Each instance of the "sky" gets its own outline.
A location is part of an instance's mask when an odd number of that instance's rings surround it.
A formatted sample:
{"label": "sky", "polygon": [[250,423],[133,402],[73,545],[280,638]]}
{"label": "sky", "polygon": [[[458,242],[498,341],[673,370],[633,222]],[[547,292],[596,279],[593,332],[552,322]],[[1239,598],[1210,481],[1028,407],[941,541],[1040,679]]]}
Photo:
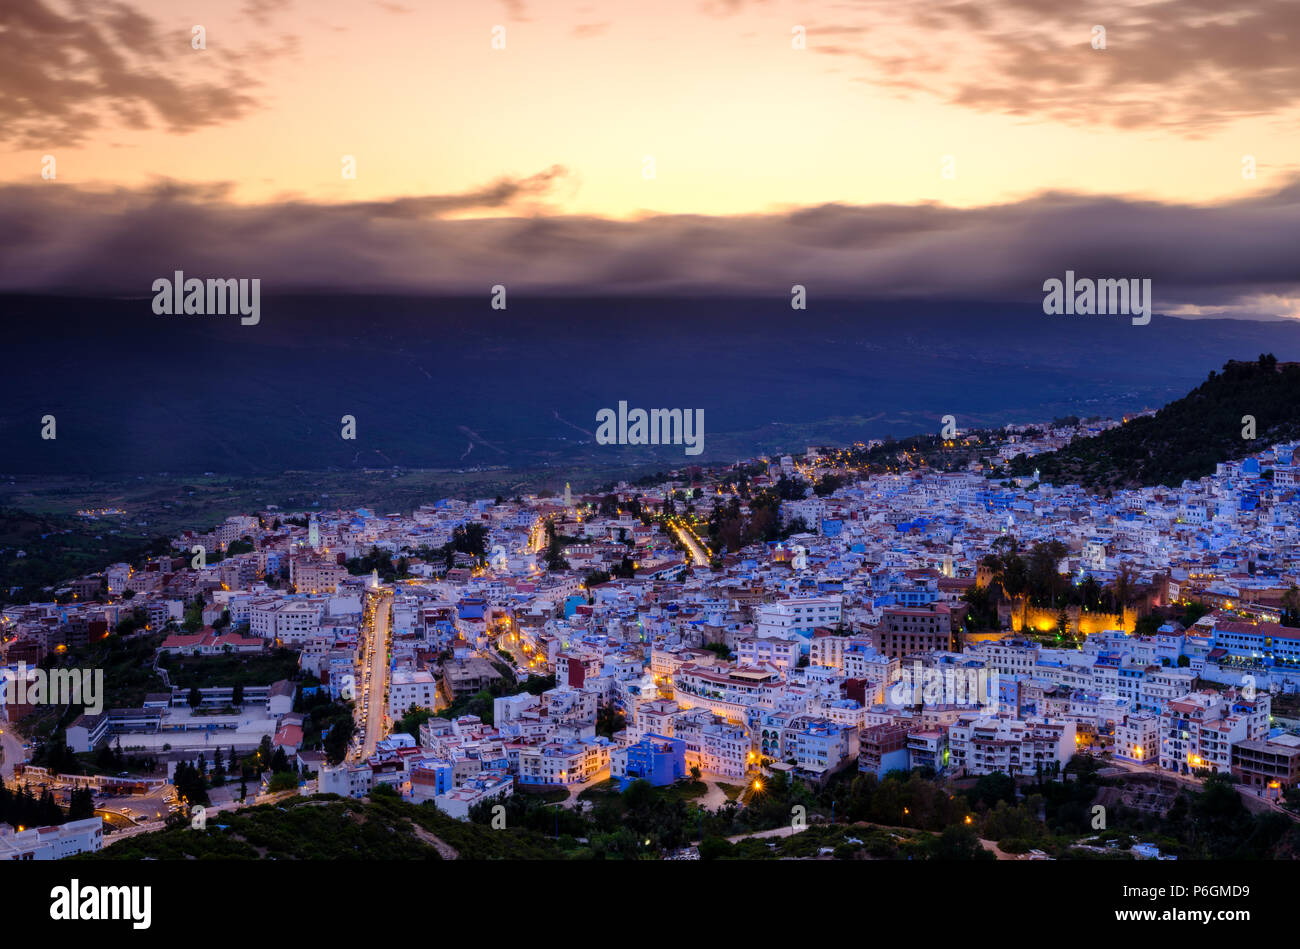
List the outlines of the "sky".
{"label": "sky", "polygon": [[800,281],[813,293],[1031,298],[1047,278],[1112,263],[1132,271],[1096,275],[1153,278],[1163,311],[1183,315],[1300,316],[1300,275],[1276,243],[1295,245],[1300,166],[1300,58],[1294,54],[1300,7],[1294,0],[1065,4],[1050,0],[914,3],[879,0],[478,0],[469,4],[412,0],[108,0],[5,0],[0,22],[0,289],[130,290],[135,281],[181,266],[257,269],[279,286],[485,292],[484,281],[549,292],[766,292]]}

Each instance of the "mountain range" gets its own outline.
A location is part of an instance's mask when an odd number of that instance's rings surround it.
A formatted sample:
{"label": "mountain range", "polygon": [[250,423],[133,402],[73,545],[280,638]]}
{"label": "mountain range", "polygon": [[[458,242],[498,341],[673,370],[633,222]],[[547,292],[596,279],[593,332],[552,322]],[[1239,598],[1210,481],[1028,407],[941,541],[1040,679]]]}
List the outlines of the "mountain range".
{"label": "mountain range", "polygon": [[[936,430],[950,413],[962,429],[1059,417],[1129,414],[1179,398],[1230,358],[1252,360],[1265,351],[1284,361],[1300,358],[1300,323],[1154,317],[1148,326],[1133,326],[1127,318],[1048,316],[1025,304],[811,300],[806,311],[792,311],[787,299],[510,298],[507,310],[492,310],[487,292],[479,299],[358,296],[262,296],[260,323],[245,327],[237,316],[158,316],[150,299],[2,296],[7,354],[0,382],[2,474],[231,473],[388,468],[530,467],[566,464],[697,464],[868,438]],[[631,406],[703,409],[704,452],[695,457],[675,447],[595,444],[596,413],[624,400]],[[344,415],[355,418],[355,441],[342,438]],[[55,418],[54,439],[42,438],[43,417]]]}

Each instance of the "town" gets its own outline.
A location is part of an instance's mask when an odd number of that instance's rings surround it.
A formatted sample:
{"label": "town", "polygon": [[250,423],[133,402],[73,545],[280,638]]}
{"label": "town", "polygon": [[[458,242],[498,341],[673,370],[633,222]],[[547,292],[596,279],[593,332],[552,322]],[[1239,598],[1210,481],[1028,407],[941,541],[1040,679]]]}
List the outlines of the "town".
{"label": "town", "polygon": [[[2,610],[3,668],[8,678],[97,663],[107,665],[101,711],[20,701],[11,687],[4,710],[0,858],[47,859],[118,846],[133,836],[183,824],[201,829],[221,813],[297,795],[394,796],[464,821],[487,821],[494,807],[527,796],[582,813],[586,802],[636,786],[693,788],[702,827],[653,849],[694,860],[704,848],[703,812],[755,806],[776,789],[826,790],[846,781],[913,775],[951,792],[1009,780],[999,805],[945,817],[974,832],[1052,781],[1115,778],[1106,798],[1113,813],[1166,810],[1177,790],[1225,780],[1252,813],[1293,818],[1300,770],[1300,511],[1295,444],[1277,444],[1175,489],[1156,487],[1097,493],[1009,472],[1012,464],[1125,423],[1071,420],[946,437],[942,445],[969,449],[961,466],[936,467],[901,443],[887,465],[866,468],[864,454],[896,447],[882,442],[670,472],[604,490],[430,502],[409,513],[266,509],[172,538],[173,553],[69,580],[47,598]],[[1091,822],[1073,846],[1140,857],[1172,857],[1158,843],[1111,831],[1090,804]],[[1048,850],[995,837],[977,844],[999,859],[1049,859]],[[837,856],[864,841],[840,833]],[[890,822],[909,827],[909,806]]]}

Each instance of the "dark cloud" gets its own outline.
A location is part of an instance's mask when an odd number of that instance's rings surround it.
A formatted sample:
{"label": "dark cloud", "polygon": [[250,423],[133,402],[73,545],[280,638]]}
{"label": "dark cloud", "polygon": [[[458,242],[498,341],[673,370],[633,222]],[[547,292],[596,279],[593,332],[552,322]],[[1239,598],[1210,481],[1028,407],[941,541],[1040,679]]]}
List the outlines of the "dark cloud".
{"label": "dark cloud", "polygon": [[[499,181],[468,193],[330,205],[291,199],[255,206],[232,204],[227,187],[163,183],[144,190],[91,191],[49,182],[0,188],[0,290],[145,293],[154,278],[180,268],[191,274],[262,277],[268,293],[273,289],[481,293],[497,282],[523,292],[662,294],[677,293],[788,294],[792,284],[804,284],[812,296],[937,299],[1041,300],[1043,281],[1072,269],[1078,276],[1152,279],[1157,309],[1227,306],[1233,315],[1295,314],[1300,291],[1294,248],[1300,245],[1300,181],[1266,196],[1217,205],[1198,206],[1051,193],[1001,205],[966,210],[935,205],[822,206],[745,216],[655,215],[632,221],[518,213],[543,202],[565,171],[556,167],[529,178]],[[464,219],[466,211],[502,215]]]}
{"label": "dark cloud", "polygon": [[[165,32],[159,24],[127,4],[110,0],[75,6],[65,15],[43,0],[5,0],[0,5],[0,140],[23,147],[43,148],[74,145],[105,123],[106,116],[131,128],[146,128],[158,123],[177,133],[234,120],[258,105],[249,91],[256,83],[218,51],[191,49],[190,23],[183,30],[171,24]],[[278,0],[255,0],[250,5],[261,18],[280,5]]]}
{"label": "dark cloud", "polygon": [[567,174],[561,166],[554,166],[536,175],[520,179],[503,178],[475,191],[456,195],[421,196],[398,198],[383,201],[359,202],[337,206],[342,212],[361,218],[378,220],[388,218],[415,219],[439,217],[462,211],[490,209],[509,209],[526,198],[540,197],[548,193],[552,185]]}
{"label": "dark cloud", "polygon": [[[1300,91],[1300,57],[1295,54],[1300,32],[1300,4],[1292,0],[1170,0],[1145,4],[1061,3],[1056,0],[1002,0],[998,3],[899,4],[893,0],[857,0],[841,5],[846,21],[807,24],[810,51],[858,59],[869,82],[910,94],[919,92],[974,109],[1063,122],[1124,128],[1156,126],[1195,137],[1234,119],[1295,110]],[[1093,26],[1104,26],[1106,49],[1093,49]],[[850,45],[843,38],[860,34],[860,42]]]}

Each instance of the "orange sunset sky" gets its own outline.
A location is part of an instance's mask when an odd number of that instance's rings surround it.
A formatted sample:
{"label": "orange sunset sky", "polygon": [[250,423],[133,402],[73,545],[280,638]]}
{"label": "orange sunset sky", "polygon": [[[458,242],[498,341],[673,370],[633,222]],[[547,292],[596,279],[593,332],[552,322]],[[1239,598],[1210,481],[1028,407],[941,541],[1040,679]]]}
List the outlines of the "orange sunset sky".
{"label": "orange sunset sky", "polygon": [[[424,0],[252,0],[248,2],[8,0],[0,11],[0,183],[23,200],[75,202],[68,196],[154,194],[162,182],[224,209],[340,205],[447,221],[486,218],[641,220],[658,216],[771,216],[827,205],[989,209],[1057,193],[1187,209],[1254,208],[1292,187],[1300,161],[1300,60],[1293,45],[1300,5],[1290,1],[1076,4],[1027,0],[921,3],[838,0],[738,0],[431,2]],[[1263,278],[1253,294],[1290,300],[1289,290]],[[57,161],[56,181],[40,178],[46,154]],[[205,28],[207,49],[191,48],[194,25]],[[344,156],[355,157],[356,178],[341,174]],[[504,27],[505,49],[493,49],[493,28]],[[1105,27],[1105,49],[1093,48],[1095,26]],[[647,155],[653,158],[654,178],[642,174]]]}

